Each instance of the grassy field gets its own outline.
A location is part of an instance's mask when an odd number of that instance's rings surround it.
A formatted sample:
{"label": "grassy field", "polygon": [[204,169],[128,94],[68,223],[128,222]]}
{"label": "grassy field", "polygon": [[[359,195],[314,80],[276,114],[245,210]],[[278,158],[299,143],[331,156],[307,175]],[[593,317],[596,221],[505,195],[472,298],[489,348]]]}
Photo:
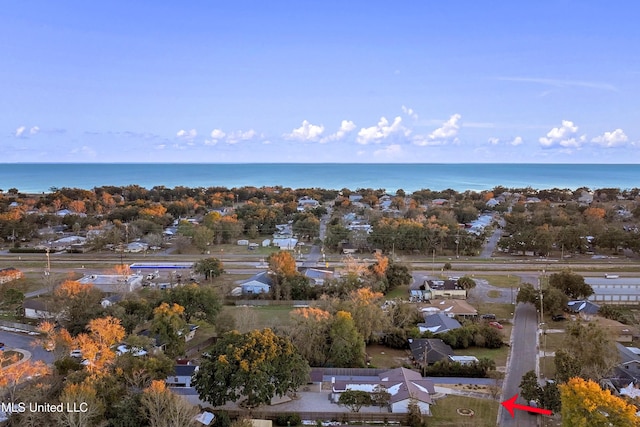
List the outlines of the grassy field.
{"label": "grassy field", "polygon": [[223,309],[228,311],[234,316],[237,330],[241,332],[246,332],[254,329],[271,328],[287,326],[291,323],[291,318],[290,313],[294,308],[291,306],[266,306],[262,307],[254,306],[240,307],[242,306],[228,306]]}
{"label": "grassy field", "polygon": [[[432,417],[428,418],[428,425],[444,427],[495,427],[499,405],[498,401],[486,399],[477,399],[459,396],[449,396],[442,399],[438,399],[432,407]],[[474,411],[473,417],[459,415],[455,410],[460,409],[470,409]]]}
{"label": "grassy field", "polygon": [[509,319],[509,320],[513,318],[514,306],[511,304],[498,303],[482,302],[477,303],[473,303],[473,306],[477,308],[479,314],[491,313],[495,314],[498,319]]}
{"label": "grassy field", "polygon": [[388,368],[390,369],[400,367],[404,364],[408,364],[410,362],[407,350],[395,349],[390,348],[377,344],[372,345],[367,345],[366,350],[367,354],[370,358],[370,363],[371,367],[380,368]]}
{"label": "grassy field", "polygon": [[489,292],[488,290],[487,296],[490,298],[499,298],[502,296],[502,292],[500,291],[494,290],[490,290]]}
{"label": "grassy field", "polygon": [[409,287],[408,285],[406,286],[400,286],[388,293],[385,298],[388,299],[398,299],[396,298],[404,299],[408,299],[409,295]]}
{"label": "grassy field", "polygon": [[484,348],[472,347],[465,349],[458,349],[454,351],[456,355],[467,356],[474,356],[478,358],[488,358],[494,360],[497,366],[505,366],[509,352],[509,347],[504,346],[498,349],[488,349]]}
{"label": "grassy field", "polygon": [[496,287],[505,288],[509,288],[513,287],[516,288],[520,286],[520,279],[518,276],[510,275],[483,275],[481,276],[476,276],[475,279],[482,279],[487,280],[489,284]]}

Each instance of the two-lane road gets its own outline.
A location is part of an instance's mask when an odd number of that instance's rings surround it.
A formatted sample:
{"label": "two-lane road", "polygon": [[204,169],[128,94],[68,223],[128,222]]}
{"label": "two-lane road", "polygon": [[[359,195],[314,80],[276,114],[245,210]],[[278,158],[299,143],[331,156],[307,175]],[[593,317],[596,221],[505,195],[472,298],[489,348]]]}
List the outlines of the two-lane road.
{"label": "two-lane road", "polygon": [[[522,376],[528,371],[536,369],[537,335],[538,325],[536,308],[531,304],[521,304],[516,307],[513,330],[512,330],[511,353],[503,388],[502,400],[507,400],[520,391],[519,386]],[[517,410],[514,419],[504,408],[500,407],[498,425],[502,427],[536,427],[536,416]],[[516,403],[529,404],[520,397]]]}

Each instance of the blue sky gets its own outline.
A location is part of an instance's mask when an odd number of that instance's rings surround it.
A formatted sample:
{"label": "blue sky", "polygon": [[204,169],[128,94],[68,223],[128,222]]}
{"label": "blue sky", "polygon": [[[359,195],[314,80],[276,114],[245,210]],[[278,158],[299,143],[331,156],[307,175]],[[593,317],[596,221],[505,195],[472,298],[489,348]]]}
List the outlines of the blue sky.
{"label": "blue sky", "polygon": [[640,157],[640,29],[635,21],[640,11],[640,3],[567,0],[528,2],[450,1],[239,1],[142,2],[28,1],[4,3],[0,23],[0,145],[4,162],[474,162],[636,163]]}

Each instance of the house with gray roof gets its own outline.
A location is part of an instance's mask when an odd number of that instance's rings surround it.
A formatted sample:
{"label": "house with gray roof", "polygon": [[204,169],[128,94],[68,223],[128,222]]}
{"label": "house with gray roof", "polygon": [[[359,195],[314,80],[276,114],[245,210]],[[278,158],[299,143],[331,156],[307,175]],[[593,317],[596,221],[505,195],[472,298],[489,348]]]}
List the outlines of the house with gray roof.
{"label": "house with gray roof", "polygon": [[234,294],[238,293],[244,295],[253,295],[257,294],[268,293],[273,283],[273,280],[270,275],[268,271],[263,271],[246,280],[239,283],[240,292],[236,292],[234,289]]}
{"label": "house with gray roof", "polygon": [[438,334],[447,332],[451,330],[457,329],[461,327],[461,325],[458,321],[451,317],[443,313],[436,313],[434,314],[429,314],[425,315],[424,319],[424,323],[418,323],[418,327],[421,333],[429,331],[437,335]]}
{"label": "house with gray roof", "polygon": [[432,381],[422,377],[420,373],[404,368],[397,368],[369,377],[358,377],[348,380],[332,380],[332,387],[331,400],[335,403],[337,403],[341,394],[348,390],[356,390],[365,391],[371,393],[379,389],[386,390],[390,395],[388,411],[392,413],[408,413],[408,407],[411,400],[415,400],[419,407],[423,415],[431,415],[430,407],[433,402],[431,397],[435,392],[434,385]]}

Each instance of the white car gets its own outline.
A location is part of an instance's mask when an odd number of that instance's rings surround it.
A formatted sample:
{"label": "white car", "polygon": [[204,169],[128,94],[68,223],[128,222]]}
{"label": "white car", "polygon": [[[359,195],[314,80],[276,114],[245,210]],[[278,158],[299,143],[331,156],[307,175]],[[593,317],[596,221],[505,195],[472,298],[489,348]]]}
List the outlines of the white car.
{"label": "white car", "polygon": [[147,355],[147,351],[142,348],[136,347],[131,347],[131,348],[126,345],[122,344],[117,347],[116,353],[117,355],[121,355],[127,353],[131,353],[133,356],[138,357]]}
{"label": "white car", "polygon": [[82,358],[82,351],[78,349],[74,350],[73,349],[70,353],[70,357],[77,358]]}

